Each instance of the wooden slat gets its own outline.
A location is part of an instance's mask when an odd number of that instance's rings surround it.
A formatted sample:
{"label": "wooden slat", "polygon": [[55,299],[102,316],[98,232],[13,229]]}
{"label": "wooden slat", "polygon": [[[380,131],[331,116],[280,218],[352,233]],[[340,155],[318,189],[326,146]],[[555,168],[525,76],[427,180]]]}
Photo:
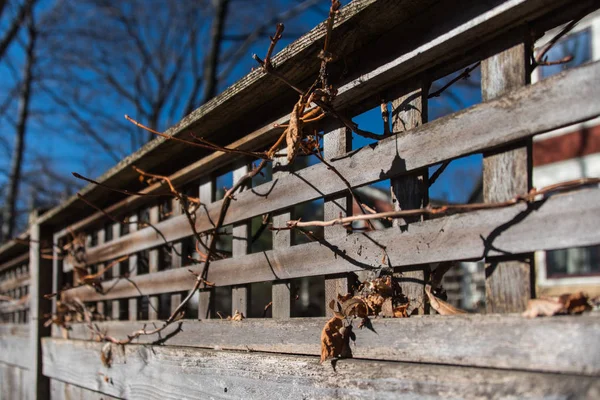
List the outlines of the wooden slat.
{"label": "wooden slat", "polygon": [[[170,268],[173,269],[180,268],[182,265],[182,259],[181,254],[183,246],[181,242],[176,243],[171,243],[172,248],[170,256],[171,262]],[[177,199],[173,199],[171,202],[172,217],[182,215],[181,205]],[[180,304],[182,300],[182,296],[179,292],[175,294],[171,295],[171,314],[175,311],[176,307]]]}
{"label": "wooden slat", "polygon": [[6,280],[0,282],[0,292],[2,292],[21,287],[29,285],[29,274],[25,273],[17,277]]}
{"label": "wooden slat", "polygon": [[[449,58],[464,54],[475,45],[480,44],[487,50],[492,50],[482,42],[490,41],[507,30],[526,21],[530,23],[544,13],[549,13],[570,2],[567,0],[555,1],[539,0],[508,1],[491,8],[476,18],[452,25],[442,32],[435,40],[409,47],[401,54],[392,60],[352,80],[340,88],[336,101],[336,109],[343,110],[360,104],[367,109],[375,106],[379,98],[374,98],[373,93],[381,93],[387,88],[406,82],[411,82],[414,75],[425,69],[447,66]],[[177,187],[197,179],[232,161],[239,159],[239,155],[216,152],[174,173],[171,177]],[[273,128],[274,123],[286,123],[287,117],[274,119],[241,139],[233,143],[231,147],[252,150],[264,147],[274,139],[282,130]],[[411,7],[408,2],[397,2],[381,4],[385,12],[378,13],[373,11],[373,15],[384,14],[389,15],[389,22],[386,26],[371,21],[365,25],[365,29],[380,29],[384,26],[388,29],[397,24],[402,25],[403,19],[410,16],[403,7]],[[107,208],[110,213],[130,211],[148,201],[146,197],[132,196]],[[121,163],[106,175],[108,177],[128,168],[129,163],[141,158],[150,150],[155,148],[159,140],[149,145],[133,157]],[[74,231],[78,231],[104,218],[104,214],[98,212],[70,226]],[[210,113],[204,114],[199,110],[172,129],[177,130],[202,118],[211,118]],[[367,14],[378,6],[376,2],[354,2],[355,10],[358,14]],[[46,214],[45,219],[52,219],[69,209],[75,198]],[[161,183],[143,190],[149,193],[155,193],[165,190]],[[468,13],[465,4],[460,4],[465,15],[477,15],[477,11]],[[87,186],[86,193],[94,190],[94,186]],[[424,9],[429,7],[426,2],[419,2]],[[347,35],[344,39],[347,43],[352,42]],[[579,2],[590,6],[592,1]],[[430,22],[430,16],[424,16],[425,21]],[[61,235],[66,235],[68,230],[61,231]],[[227,98],[232,93],[224,93]],[[389,52],[389,48],[380,54]],[[455,69],[463,67],[459,64]],[[362,34],[368,33],[361,29]],[[365,5],[364,11],[360,5]]]}
{"label": "wooden slat", "polygon": [[0,324],[0,336],[17,336],[28,337],[29,333],[29,329],[28,325],[24,324]]}
{"label": "wooden slat", "polygon": [[1,399],[17,399],[21,400],[34,399],[30,394],[29,390],[31,383],[29,380],[29,371],[22,368],[4,364],[0,361],[0,393]]}
{"label": "wooden slat", "polygon": [[29,253],[25,253],[10,260],[0,265],[0,272],[18,265],[21,264],[26,264],[28,263]]}
{"label": "wooden slat", "polygon": [[[148,273],[154,273],[159,271],[159,249],[153,249],[149,251],[148,258],[148,267],[149,269]],[[157,296],[152,296],[149,298],[148,315],[148,319],[153,320],[158,319],[159,299]],[[159,207],[156,205],[150,209],[149,214],[149,222],[154,225],[159,222]]]}
{"label": "wooden slat", "polygon": [[[103,226],[97,230],[96,236],[97,234],[97,245],[99,246],[105,243],[106,241],[106,233]],[[96,303],[96,312],[100,315],[104,315],[105,311],[104,306],[104,301],[100,301]],[[104,268],[105,264],[101,262],[101,264],[96,265],[96,271],[99,271]],[[102,278],[105,279],[105,275],[102,275]]]}
{"label": "wooden slat", "polygon": [[[52,253],[53,257],[52,264],[52,293],[56,293],[63,288],[64,284],[63,280],[64,276],[65,260],[61,254],[59,257],[59,247],[60,239],[59,235],[55,234],[53,236],[53,244]],[[53,324],[51,327],[51,336],[57,337],[61,335],[61,328]],[[58,296],[52,297],[52,304],[51,309],[52,315],[57,315],[57,306]]]}
{"label": "wooden slat", "polygon": [[[394,132],[400,132],[399,135],[408,134],[403,132],[419,127],[428,121],[428,92],[429,84],[421,81],[419,89],[392,101],[392,127]],[[391,199],[395,210],[417,209],[426,207],[428,203],[428,169],[424,168],[407,175],[391,179]],[[428,309],[424,289],[429,269],[428,265],[427,266],[411,267],[396,275],[399,279],[399,284],[403,293],[408,299],[410,303],[409,313],[425,314]],[[392,225],[406,229],[410,229],[409,224],[424,220],[423,217],[395,219]]]}
{"label": "wooden slat", "polygon": [[[28,335],[10,335],[0,334],[0,363],[3,363],[17,366],[21,368],[29,369],[31,366],[29,358],[24,356],[24,355],[29,353],[29,349],[30,343]],[[28,326],[23,324],[24,328]]]}
{"label": "wooden slat", "polygon": [[49,336],[51,332],[50,327],[45,326],[46,317],[51,311],[51,302],[44,298],[45,294],[52,293],[52,261],[42,258],[42,242],[50,242],[53,238],[49,230],[39,224],[37,210],[30,215],[30,232],[31,242],[29,248],[29,269],[30,277],[29,310],[29,342],[27,351],[30,375],[28,387],[30,399],[49,399],[49,380],[42,373],[42,355],[41,338]]}
{"label": "wooden slat", "polygon": [[[291,315],[291,289],[289,281],[279,280],[272,283],[272,318],[277,319],[288,319]],[[286,249],[290,247],[292,242],[291,237],[291,231],[286,230],[282,231],[272,231],[272,246],[273,250]],[[286,174],[284,170],[288,164],[287,159],[287,153],[284,149],[280,157],[276,157],[273,162],[273,168],[272,179],[275,180],[283,179]],[[290,208],[273,214],[272,219],[273,226],[282,226],[287,221],[291,219],[291,213]]]}
{"label": "wooden slat", "polygon": [[[568,373],[590,375],[600,375],[600,337],[596,334],[600,328],[600,317],[594,315],[529,319],[516,315],[481,315],[473,314],[460,316],[417,316],[405,319],[371,319],[375,332],[366,329],[356,330],[356,346],[352,348],[354,357],[359,358],[439,364]],[[172,346],[187,346],[214,349],[245,350],[306,355],[320,355],[320,335],[327,318],[295,318],[287,321],[246,319],[240,324],[217,320],[201,322],[185,321],[181,331],[170,337],[165,344]],[[123,322],[116,323],[101,323],[101,327],[116,337],[122,338],[139,327],[140,323]],[[69,337],[89,341],[89,330],[83,323],[73,327]],[[156,335],[141,338],[139,343],[151,343],[161,338]],[[172,327],[162,334],[163,338],[177,327]]]}
{"label": "wooden slat", "polygon": [[[120,320],[120,312],[121,314],[120,305],[120,300],[114,300],[111,307],[112,311],[111,319],[116,321]],[[112,240],[115,240],[119,238],[121,233],[121,223],[114,223],[111,228],[112,230]],[[126,271],[121,271],[121,262],[119,265],[115,265],[112,269],[113,273],[113,277],[117,277],[122,276],[120,275]]]}
{"label": "wooden slat", "polygon": [[[494,210],[485,210],[431,220],[411,225],[411,229],[403,233],[398,227],[364,234],[358,233],[320,243],[315,242],[283,249],[253,254],[235,260],[227,259],[214,262],[208,274],[208,280],[220,286],[356,271],[363,269],[380,267],[382,262],[381,244],[386,247],[386,252],[392,267],[454,260],[477,259],[542,250],[594,245],[600,242],[600,189],[589,189],[568,194],[556,195],[528,210],[525,204]],[[143,293],[148,294],[189,289],[193,284],[188,271],[166,271],[168,272],[136,277],[135,282]],[[105,297],[110,298],[131,296],[134,291],[128,282],[119,282]],[[89,288],[79,288],[66,293],[86,300],[99,299],[99,295]],[[191,267],[191,271],[200,272],[200,267]],[[556,230],[556,221],[560,221],[560,230]]]}
{"label": "wooden slat", "polygon": [[[449,159],[496,147],[567,125],[600,116],[600,103],[594,100],[600,95],[599,87],[588,83],[600,80],[600,66],[595,63],[575,69],[512,93],[500,99],[478,105],[420,127],[400,137],[396,136],[382,141],[376,146],[368,146],[353,154],[335,161],[334,165],[352,185],[362,185],[404,174]],[[230,224],[275,210],[286,208],[298,203],[341,192],[346,188],[343,182],[323,165],[319,164],[288,175],[284,178],[264,184],[251,191],[239,194],[234,205],[228,212],[225,223]],[[164,242],[152,229],[147,228],[90,251],[88,261],[93,263],[160,245]],[[188,223],[184,217],[175,217],[157,225],[169,241],[178,240],[190,234]],[[197,227],[201,232],[213,228],[208,219],[201,212],[197,219]],[[211,218],[215,220],[220,209],[221,202],[216,202],[208,208]],[[267,199],[256,194],[269,194]],[[480,128],[485,120],[485,129]]]}
{"label": "wooden slat", "polygon": [[[329,160],[346,154],[352,147],[352,133],[345,127],[334,126],[324,135],[323,144],[324,157]],[[329,301],[337,299],[337,295],[345,295],[350,292],[350,278],[346,275],[336,276],[325,276],[325,303],[324,307],[326,314],[332,316],[334,311],[329,308]],[[324,220],[329,220],[352,214],[352,200],[347,191],[338,196],[327,198],[324,203]],[[344,237],[347,233],[345,228],[341,226],[324,227],[324,239],[329,240],[338,237]]]}
{"label": "wooden slat", "polygon": [[62,382],[58,380],[52,379],[50,383],[51,400],[97,400],[116,399],[118,398],[102,393],[96,392],[74,385]]}
{"label": "wooden slat", "polygon": [[[198,291],[198,319],[207,319],[211,318],[211,310],[214,304],[214,297],[215,293],[213,288],[201,290]],[[199,198],[203,205],[210,207],[210,205],[213,201],[214,185],[212,179],[208,178],[201,183],[199,187]],[[199,217],[206,218],[204,206],[201,206]],[[207,246],[210,241],[210,236],[205,237],[205,242]]]}
{"label": "wooden slat", "polygon": [[[249,222],[243,222],[239,224],[234,224],[232,231],[232,256],[234,259],[244,257],[248,252],[248,240],[251,236]],[[241,286],[236,286],[232,288],[232,302],[231,315],[235,315],[236,310],[248,317],[250,289],[246,284]],[[233,183],[237,182],[242,177],[248,173],[249,169],[247,165],[238,168],[233,171]],[[236,193],[236,196],[243,192],[243,188]],[[232,207],[236,207],[235,203]]]}
{"label": "wooden slat", "polygon": [[[505,151],[484,153],[483,164],[483,197],[485,202],[502,202],[528,191],[532,188],[531,137],[524,141],[513,145]],[[531,253],[518,259],[486,264],[486,312],[519,312],[526,309],[528,300],[532,297],[530,280],[533,257]],[[483,61],[481,67],[482,101],[488,101],[501,96],[510,91],[526,85],[530,82],[530,71],[531,43],[527,41]]]}
{"label": "wooden slat", "polygon": [[[137,297],[140,293],[136,291],[132,293],[128,302],[128,320],[134,320],[134,321],[138,319],[138,301]],[[137,274],[138,254],[131,254],[128,259],[129,273],[129,277],[135,277]],[[130,221],[129,230],[130,234],[138,230],[138,225],[130,222],[138,222],[138,216],[139,215],[135,214],[129,217],[129,223]]]}
{"label": "wooden slat", "polygon": [[[126,346],[123,352],[114,350],[111,369],[103,367],[98,354],[104,344],[89,342],[76,342],[57,339],[44,339],[44,372],[53,378],[119,397],[153,399],[172,399],[206,397],[261,398],[369,398],[392,398],[404,393],[413,398],[467,398],[496,397],[541,398],[551,396],[581,397],[594,396],[600,389],[600,383],[596,378],[568,375],[440,366],[357,360],[342,360],[337,362],[335,371],[329,363],[320,366],[316,357],[265,354],[166,347]],[[98,373],[107,374],[111,379],[110,384],[99,378]]]}

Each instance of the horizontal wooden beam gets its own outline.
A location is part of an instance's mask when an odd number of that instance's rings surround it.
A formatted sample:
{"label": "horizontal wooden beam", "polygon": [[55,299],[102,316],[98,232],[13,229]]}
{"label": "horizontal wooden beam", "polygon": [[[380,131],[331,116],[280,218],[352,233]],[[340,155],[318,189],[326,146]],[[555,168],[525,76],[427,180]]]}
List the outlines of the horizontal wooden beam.
{"label": "horizontal wooden beam", "polygon": [[[494,368],[567,373],[586,375],[600,375],[600,337],[596,334],[600,328],[600,316],[593,315],[530,319],[515,315],[473,315],[455,316],[419,316],[403,319],[372,319],[373,331],[367,329],[355,330],[357,337],[353,355],[357,358]],[[288,320],[258,319],[247,319],[239,323],[216,320],[184,320],[181,331],[175,326],[169,328],[159,336],[141,337],[137,343],[150,344],[164,338],[161,343],[170,346],[184,346],[213,349],[253,351],[307,355],[320,355],[320,334],[326,322],[326,318],[296,318]],[[100,329],[117,338],[126,338],[128,334],[140,328],[141,322],[117,321],[98,324]],[[91,340],[90,330],[83,324],[77,324],[69,333],[70,339]]]}
{"label": "horizontal wooden beam", "polygon": [[54,379],[50,380],[50,398],[53,400],[98,400],[119,399],[116,397],[110,396],[104,393],[97,392],[74,385],[70,384]]}
{"label": "horizontal wooden beam", "polygon": [[[567,0],[550,2],[546,0],[513,0],[503,2],[472,19],[456,24],[444,31],[435,39],[405,50],[392,60],[370,71],[355,77],[341,87],[335,103],[336,109],[341,111],[358,106],[370,108],[376,105],[373,101],[379,101],[379,94],[393,86],[401,86],[412,80],[414,75],[425,70],[429,71],[447,66],[449,58],[465,53],[476,44],[485,47],[482,42],[491,40],[513,27],[525,22],[530,23],[544,13],[549,14],[553,10],[569,3]],[[170,175],[174,184],[179,186],[206,175],[218,168],[237,160],[239,155],[228,153],[215,152]],[[257,150],[267,145],[281,132],[281,128],[274,128],[274,124],[282,124],[288,122],[288,116],[275,118],[231,144],[231,148],[250,150]],[[147,202],[149,198],[137,196],[131,196],[110,206],[106,210],[110,213],[122,215]],[[97,212],[69,226],[74,231],[87,228],[106,217],[101,213]],[[43,221],[52,219],[57,214],[66,210],[77,200],[73,198],[66,204],[59,207],[43,217]],[[356,2],[355,12],[368,14],[376,5]],[[393,2],[386,5],[386,13],[391,15],[396,8],[401,9],[408,6],[402,2]],[[145,193],[158,193],[166,191],[162,184],[154,184],[141,191]],[[127,160],[116,167],[122,170],[133,161]],[[401,23],[402,19],[396,18],[391,23]],[[84,190],[89,191],[95,190],[94,186],[89,186]],[[188,118],[188,124],[193,123],[193,118]],[[67,230],[63,229],[61,235],[67,234]],[[419,6],[428,7],[422,1]],[[448,51],[456,48],[458,52]],[[142,158],[143,154],[135,157]]]}
{"label": "horizontal wooden beam", "polygon": [[29,285],[29,274],[23,274],[23,275],[3,281],[0,282],[0,292],[4,292],[13,289]]}
{"label": "horizontal wooden beam", "polygon": [[29,256],[28,247],[24,247],[23,250],[27,251],[26,253],[18,256],[10,260],[9,260],[2,264],[0,264],[0,272],[5,270],[19,265],[20,264],[24,264],[28,263]]}
{"label": "horizontal wooden beam", "polygon": [[[316,242],[252,254],[236,259],[226,259],[212,262],[207,279],[219,286],[235,285],[256,282],[375,269],[386,266],[398,267],[454,260],[479,259],[544,250],[600,244],[600,189],[587,189],[571,193],[557,195],[531,206],[520,204],[506,208],[485,210],[450,216],[413,224],[406,230],[397,227],[366,233],[356,233],[322,242]],[[202,266],[194,266],[189,268],[164,271],[130,277],[136,286],[125,280],[109,281],[104,285],[113,289],[103,296],[88,286],[71,290],[64,293],[65,298],[76,297],[83,301],[94,301],[139,296],[140,292],[147,295],[188,290],[193,286],[194,277],[187,269],[200,274]],[[555,229],[559,220],[560,230]]]}
{"label": "horizontal wooden beam", "polygon": [[104,344],[100,343],[57,339],[43,339],[44,375],[117,397],[153,399],[205,398],[268,398],[275,397],[285,399],[313,398],[395,398],[401,394],[410,398],[459,398],[492,397],[541,398],[550,396],[563,397],[591,397],[600,390],[600,384],[597,378],[558,374],[544,374],[540,373],[432,365],[359,360],[340,360],[334,370],[329,362],[320,365],[318,357],[283,355],[247,352],[221,351],[176,347],[129,345],[121,349],[113,347],[111,368],[102,365],[99,355]]}
{"label": "horizontal wooden beam", "polygon": [[[500,99],[478,105],[422,126],[399,137],[392,137],[332,161],[333,166],[342,173],[352,186],[358,186],[393,177],[450,159],[500,146],[534,135],[593,118],[600,115],[600,102],[594,100],[600,97],[600,87],[588,83],[600,80],[600,63],[594,63],[562,74],[529,87],[514,92]],[[225,225],[238,222],[273,211],[340,192],[346,189],[344,182],[324,164],[317,164],[239,194],[225,219]],[[88,263],[93,264],[164,244],[162,237],[148,227],[89,250],[86,256]],[[175,241],[192,234],[186,216],[182,215],[164,221],[156,225],[168,241]],[[212,221],[216,221],[222,204],[220,200],[207,206],[206,212],[203,208],[197,213],[196,228],[199,232],[212,229]]]}

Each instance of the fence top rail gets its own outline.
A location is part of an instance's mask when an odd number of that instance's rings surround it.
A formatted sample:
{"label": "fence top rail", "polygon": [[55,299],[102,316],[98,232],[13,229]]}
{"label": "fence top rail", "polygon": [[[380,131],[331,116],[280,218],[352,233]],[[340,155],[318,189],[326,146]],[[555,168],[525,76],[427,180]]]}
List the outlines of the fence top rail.
{"label": "fence top rail", "polygon": [[[353,68],[351,73],[340,82],[343,88],[337,101],[342,108],[355,107],[367,100],[371,102],[392,83],[408,79],[435,66],[438,70],[446,68],[449,60],[465,54],[467,48],[471,49],[525,23],[544,17],[572,2],[565,0],[550,2],[542,0],[508,0],[491,4],[469,6],[469,13],[457,13],[455,4],[430,1],[413,2],[406,0],[396,1],[354,0],[342,9],[336,20],[333,37],[337,55]],[[297,97],[293,91],[257,69],[166,131],[168,135],[183,137],[193,128],[196,135],[208,138],[226,138],[228,144],[240,138],[243,145],[256,149],[277,131],[264,126],[265,121],[276,121],[288,113]],[[130,167],[135,163],[140,168],[168,175],[198,159],[202,153],[185,145],[161,138],[157,138],[141,149],[123,160],[98,179],[107,185],[139,189],[136,175]],[[293,83],[302,85],[318,72],[318,57],[310,57],[320,49],[320,42],[324,35],[324,26],[321,24],[281,51],[274,59],[277,69]],[[75,196],[41,217],[41,223],[62,227],[89,214],[90,208]],[[390,46],[392,37],[401,37],[400,32],[437,17],[432,32],[426,32],[412,40],[397,46]],[[89,185],[80,192],[92,203],[104,208],[108,206],[104,189]],[[123,196],[113,195],[110,201],[126,206],[136,202],[135,197],[123,200]],[[224,157],[213,161],[212,168],[233,158]],[[403,55],[398,64],[388,63],[379,68],[387,60]],[[188,171],[185,178],[198,177],[198,170]],[[177,153],[178,158],[165,163],[167,156]],[[375,76],[365,75],[375,67]],[[169,171],[157,171],[160,165]],[[244,142],[249,134],[255,136]],[[373,78],[373,83],[364,81]],[[449,10],[446,14],[439,9]]]}

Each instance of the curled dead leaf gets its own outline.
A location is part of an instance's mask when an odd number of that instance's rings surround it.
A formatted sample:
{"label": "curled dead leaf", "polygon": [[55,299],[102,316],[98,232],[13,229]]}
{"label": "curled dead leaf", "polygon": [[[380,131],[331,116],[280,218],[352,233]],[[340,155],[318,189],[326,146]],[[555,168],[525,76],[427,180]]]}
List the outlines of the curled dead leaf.
{"label": "curled dead leaf", "polygon": [[354,336],[351,325],[345,326],[343,320],[334,316],[325,325],[321,334],[321,357],[320,362],[322,363],[327,360],[341,357],[346,358],[351,358],[352,355],[349,343],[350,339]]}
{"label": "curled dead leaf", "polygon": [[430,304],[433,309],[437,311],[441,315],[449,315],[466,314],[467,312],[463,310],[459,309],[444,301],[436,297],[431,291],[431,285],[425,285],[425,291],[429,299]]}
{"label": "curled dead leaf", "polygon": [[112,347],[110,343],[106,343],[103,347],[100,354],[100,358],[102,363],[105,367],[109,368],[111,367],[112,359]]}
{"label": "curled dead leaf", "polygon": [[528,318],[533,318],[539,316],[549,316],[567,314],[580,314],[593,308],[590,304],[588,296],[581,292],[571,294],[564,294],[559,296],[545,297],[529,300],[526,311],[522,315]]}

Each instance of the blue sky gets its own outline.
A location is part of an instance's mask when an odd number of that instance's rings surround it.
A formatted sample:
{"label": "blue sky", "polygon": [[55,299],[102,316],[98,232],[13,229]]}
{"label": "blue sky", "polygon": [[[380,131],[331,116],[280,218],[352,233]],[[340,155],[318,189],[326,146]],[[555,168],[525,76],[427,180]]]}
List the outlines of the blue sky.
{"label": "blue sky", "polygon": [[[62,114],[55,115],[51,113],[55,108],[51,99],[41,93],[34,97],[32,107],[40,116],[32,119],[27,134],[26,151],[27,171],[34,174],[39,166],[31,163],[35,154],[47,157],[57,173],[69,180],[71,170],[97,177],[116,163],[114,159],[83,135],[79,135],[71,128],[65,128],[70,118]],[[466,200],[481,173],[481,156],[476,155],[453,161],[438,181],[432,186],[430,197],[455,202],[462,202]],[[477,103],[481,101],[479,88],[458,83],[452,88],[452,92],[430,102],[430,118],[434,119]],[[286,35],[277,46],[277,52],[324,19],[325,6],[319,9],[311,8],[287,24]],[[132,114],[133,110],[117,96],[95,97],[88,95],[86,100],[92,106],[120,123],[124,114]],[[256,64],[250,57],[254,53],[264,56],[269,41],[264,37],[250,47],[244,60],[235,67],[226,82],[220,86],[221,90],[244,76]],[[378,107],[355,118],[361,128],[375,132],[381,132],[381,117]],[[116,137],[111,131],[99,129],[105,139],[113,145],[119,157],[132,153],[131,142],[127,137]],[[0,88],[5,92],[15,82],[10,69],[3,62],[0,66]],[[23,52],[21,46],[13,46],[10,50],[10,61],[18,71],[23,61]],[[12,129],[7,125],[6,120],[0,117],[1,136],[11,148],[13,142]],[[249,27],[241,25],[229,26],[227,34],[246,33]],[[368,140],[356,136],[353,147],[368,145]],[[271,2],[282,9],[291,2],[287,0],[275,0]],[[0,168],[8,168],[9,158],[3,155],[0,159]],[[230,41],[224,44],[223,53],[240,44]],[[83,73],[79,78],[83,80],[92,80],[93,76]],[[90,115],[89,123],[94,124],[94,116]],[[81,187],[82,183],[74,180],[76,187]],[[0,177],[0,184],[5,181],[5,177]],[[81,91],[85,93],[86,88],[82,86]],[[477,74],[473,80],[478,83]],[[378,185],[383,187],[385,183]]]}

